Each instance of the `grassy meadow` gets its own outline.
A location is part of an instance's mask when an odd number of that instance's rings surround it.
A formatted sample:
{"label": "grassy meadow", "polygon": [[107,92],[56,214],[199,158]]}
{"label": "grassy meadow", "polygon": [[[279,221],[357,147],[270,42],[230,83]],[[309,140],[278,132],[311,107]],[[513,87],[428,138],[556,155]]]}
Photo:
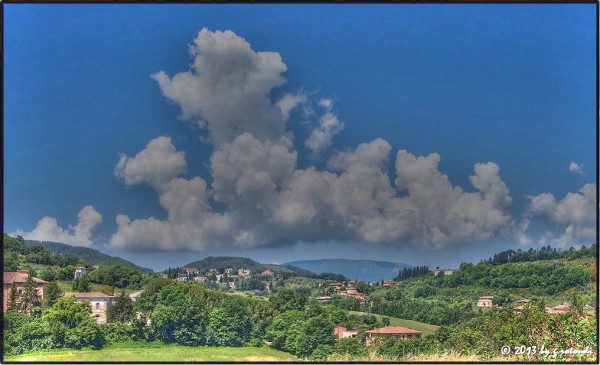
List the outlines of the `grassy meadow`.
{"label": "grassy meadow", "polygon": [[105,347],[99,350],[85,349],[78,350],[68,349],[59,349],[30,353],[22,355],[5,357],[5,362],[56,362],[60,363],[67,362],[121,361],[152,362],[164,362],[168,361],[183,362],[193,362],[216,361],[220,362],[293,361],[299,360],[294,355],[266,347],[259,348],[253,347],[189,347],[177,345],[147,344],[138,342]]}

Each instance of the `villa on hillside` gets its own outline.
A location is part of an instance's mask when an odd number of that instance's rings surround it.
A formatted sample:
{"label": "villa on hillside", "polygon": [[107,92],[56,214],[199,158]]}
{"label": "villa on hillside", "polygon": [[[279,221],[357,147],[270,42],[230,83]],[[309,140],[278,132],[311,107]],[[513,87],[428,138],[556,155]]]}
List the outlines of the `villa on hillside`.
{"label": "villa on hillside", "polygon": [[[19,302],[20,298],[24,291],[25,283],[29,275],[29,270],[17,270],[17,272],[3,272],[3,312],[7,311],[9,306],[10,294],[11,288],[14,282],[17,290],[17,302]],[[44,289],[49,283],[48,282],[38,278],[32,277],[33,280],[36,285],[37,290],[40,301],[43,299]]]}
{"label": "villa on hillside", "polygon": [[251,270],[247,269],[244,269],[242,268],[238,270],[238,274],[240,277],[247,278],[251,276]]}
{"label": "villa on hillside", "polygon": [[493,304],[493,302],[492,304],[493,296],[480,296],[478,300],[476,306],[482,308],[491,308]]}
{"label": "villa on hillside", "polygon": [[185,275],[197,276],[198,274],[198,269],[192,268],[182,268],[182,273]]}
{"label": "villa on hillside", "polygon": [[383,287],[390,287],[395,285],[395,281],[393,280],[385,280],[383,283]]}
{"label": "villa on hillside", "polygon": [[422,332],[420,331],[400,326],[387,326],[382,328],[378,328],[365,332],[367,336],[366,339],[366,345],[369,346],[377,342],[382,341],[388,338],[405,339],[418,338],[422,338]]}
{"label": "villa on hillside", "polygon": [[342,326],[336,326],[334,329],[334,336],[336,339],[351,338],[356,337],[358,334],[359,330],[357,329],[347,329],[346,327]]}
{"label": "villa on hillside", "polygon": [[115,301],[115,296],[110,296],[103,293],[97,292],[65,292],[63,297],[71,297],[75,298],[76,302],[80,303],[84,301],[89,301],[91,305],[91,314],[94,318],[98,324],[105,324],[107,321],[107,311],[110,306],[114,305]]}
{"label": "villa on hillside", "polygon": [[82,278],[87,274],[87,270],[85,267],[81,266],[76,268],[73,274],[74,279],[78,279]]}
{"label": "villa on hillside", "polygon": [[433,272],[434,272],[434,276],[438,276],[441,272],[444,276],[448,276],[453,274],[455,270],[454,269],[444,268],[446,269],[441,269],[438,267],[435,268]]}

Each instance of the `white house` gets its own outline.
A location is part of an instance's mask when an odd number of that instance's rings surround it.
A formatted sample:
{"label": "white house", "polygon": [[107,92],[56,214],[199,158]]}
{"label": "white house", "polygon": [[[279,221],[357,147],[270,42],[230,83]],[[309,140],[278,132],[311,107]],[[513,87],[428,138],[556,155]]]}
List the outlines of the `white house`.
{"label": "white house", "polygon": [[85,267],[81,266],[76,268],[73,274],[74,278],[74,279],[78,279],[82,278],[87,274],[87,270]]}
{"label": "white house", "polygon": [[105,324],[107,321],[107,311],[110,306],[114,305],[115,301],[115,296],[111,296],[98,292],[65,292],[63,297],[74,297],[77,303],[80,303],[84,301],[89,301],[91,305],[91,314],[95,319],[98,324]]}

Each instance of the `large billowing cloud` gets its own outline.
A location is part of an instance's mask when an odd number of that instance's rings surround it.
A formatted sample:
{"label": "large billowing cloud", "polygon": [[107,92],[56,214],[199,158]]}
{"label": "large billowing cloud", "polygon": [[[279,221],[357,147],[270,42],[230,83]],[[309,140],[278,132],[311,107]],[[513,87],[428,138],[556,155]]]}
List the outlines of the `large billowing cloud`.
{"label": "large billowing cloud", "polygon": [[70,226],[66,229],[59,226],[55,218],[47,216],[39,220],[34,230],[30,232],[25,232],[19,230],[11,235],[21,235],[26,239],[42,241],[47,241],[60,242],[78,246],[84,246],[88,247],[92,245],[92,234],[94,230],[102,221],[102,215],[95,210],[93,206],[87,204],[78,214],[78,224],[74,226]]}
{"label": "large billowing cloud", "polygon": [[536,196],[530,197],[530,204],[528,208],[528,213],[532,215],[538,215],[546,218],[551,223],[560,229],[563,232],[558,236],[548,230],[539,241],[544,244],[548,243],[563,247],[576,246],[589,241],[593,241],[596,236],[596,200],[597,188],[596,184],[586,184],[576,193],[567,193],[565,197],[558,202],[552,193],[543,193]]}
{"label": "large billowing cloud", "polygon": [[180,106],[183,118],[195,121],[208,130],[210,139],[215,146],[233,142],[238,135],[247,132],[260,140],[277,140],[286,137],[284,125],[285,120],[284,115],[288,115],[290,109],[281,109],[270,101],[269,92],[275,87],[280,86],[286,82],[282,75],[287,69],[279,54],[274,52],[254,52],[247,41],[230,31],[220,31],[212,32],[204,28],[199,33],[189,51],[194,59],[192,67],[189,71],[178,73],[172,77],[161,71],[151,75],[159,84],[161,90],[165,96]]}
{"label": "large billowing cloud", "polygon": [[144,183],[148,184],[155,188],[161,188],[167,185],[172,179],[185,171],[187,165],[185,159],[185,154],[182,152],[176,152],[170,138],[162,136],[150,141],[145,149],[132,158],[122,154],[114,170],[115,175],[124,181],[126,185],[134,185]]}
{"label": "large billowing cloud", "polygon": [[[244,247],[328,241],[360,241],[373,244],[410,245],[438,248],[491,238],[515,230],[515,223],[507,212],[512,200],[509,189],[501,178],[499,166],[492,162],[475,164],[470,180],[473,192],[468,192],[450,182],[449,178],[439,170],[440,154],[416,156],[405,150],[397,151],[392,162],[392,145],[380,138],[361,144],[352,150],[338,151],[325,155],[332,145],[332,138],[342,131],[344,125],[332,111],[332,101],[328,99],[313,100],[304,92],[286,94],[275,103],[270,98],[271,91],[285,82],[282,73],[288,69],[277,52],[254,52],[248,42],[230,31],[214,32],[202,29],[190,49],[194,61],[190,70],[169,77],[163,71],[152,75],[165,96],[181,108],[182,117],[204,127],[214,148],[210,161],[211,184],[199,177],[184,179],[180,177],[186,166],[184,152],[177,152],[170,139],[160,136],[134,157],[121,156],[114,173],[128,185],[147,183],[156,190],[160,203],[169,215],[164,221],[152,217],[132,219],[124,215],[117,216],[118,229],[111,238],[110,246],[122,249],[202,250],[211,248]],[[291,110],[302,104],[309,111],[313,103],[323,112],[320,116],[305,112],[305,116],[315,116],[316,127],[304,143],[313,154],[327,157],[327,169],[320,170],[315,167],[299,168],[297,164],[299,149],[295,149],[292,133],[285,129]],[[395,167],[396,179],[391,179],[388,171]]]}

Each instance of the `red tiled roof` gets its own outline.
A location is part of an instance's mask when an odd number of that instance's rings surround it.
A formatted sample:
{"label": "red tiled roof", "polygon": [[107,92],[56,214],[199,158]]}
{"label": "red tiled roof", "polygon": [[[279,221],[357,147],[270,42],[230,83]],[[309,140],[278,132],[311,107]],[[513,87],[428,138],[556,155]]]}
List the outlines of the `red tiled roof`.
{"label": "red tiled roof", "polygon": [[[3,281],[4,285],[9,284],[9,285],[13,283],[13,282],[20,283],[25,283],[27,279],[28,275],[23,273],[15,272],[4,272],[3,275]],[[32,278],[35,283],[44,284],[48,284],[48,282],[38,278],[32,277]]]}
{"label": "red tiled roof", "polygon": [[400,326],[386,326],[388,327],[378,328],[373,330],[367,331],[365,332],[367,333],[382,334],[420,334],[423,332]]}
{"label": "red tiled roof", "polygon": [[78,299],[93,298],[114,298],[114,296],[110,296],[103,293],[97,292],[65,292],[64,295],[66,297],[73,297]]}

